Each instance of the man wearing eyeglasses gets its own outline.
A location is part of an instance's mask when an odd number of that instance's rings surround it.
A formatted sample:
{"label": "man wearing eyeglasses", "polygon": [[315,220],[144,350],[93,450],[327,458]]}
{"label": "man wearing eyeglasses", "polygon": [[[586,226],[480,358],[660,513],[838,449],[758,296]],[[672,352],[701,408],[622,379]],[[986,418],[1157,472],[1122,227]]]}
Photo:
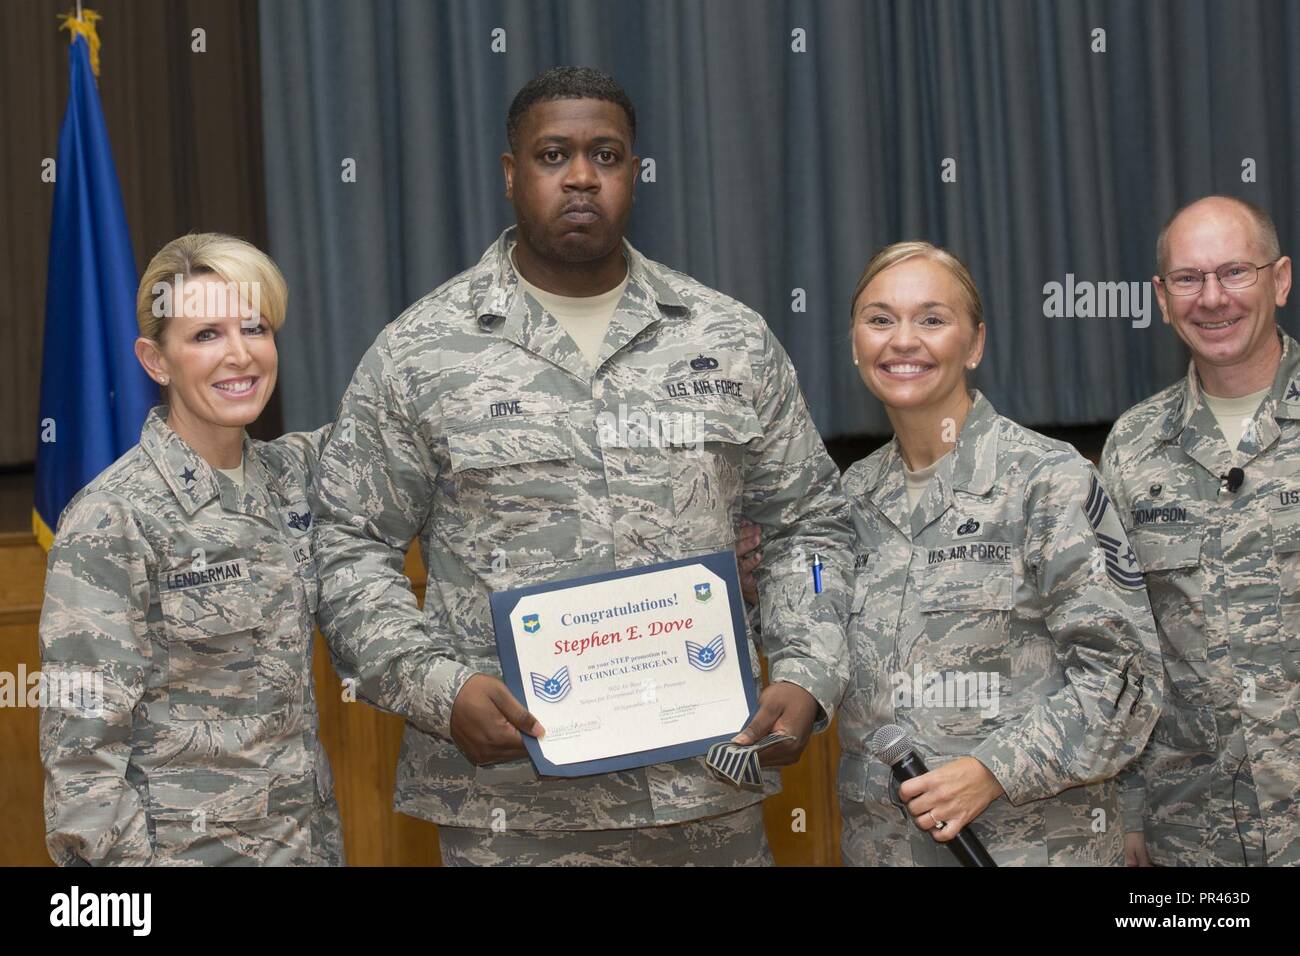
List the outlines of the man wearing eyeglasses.
{"label": "man wearing eyeglasses", "polygon": [[1163,317],[1193,354],[1187,377],[1127,411],[1115,424],[1103,452],[1103,473],[1144,573],[1164,653],[1167,689],[1162,714],[1142,756],[1126,774],[1124,812],[1129,865],[1280,865],[1300,862],[1300,346],[1277,327],[1276,313],[1291,291],[1291,259],[1281,255],[1276,230],[1267,212],[1241,200],[1213,195],[1185,206],[1168,221],[1158,240],[1155,291]]}

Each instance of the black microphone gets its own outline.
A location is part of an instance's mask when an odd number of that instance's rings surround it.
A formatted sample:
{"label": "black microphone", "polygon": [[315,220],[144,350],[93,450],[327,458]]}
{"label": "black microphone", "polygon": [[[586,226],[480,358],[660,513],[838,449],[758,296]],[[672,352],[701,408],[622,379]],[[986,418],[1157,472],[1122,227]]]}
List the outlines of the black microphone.
{"label": "black microphone", "polygon": [[[921,759],[914,753],[912,741],[904,729],[894,724],[888,724],[879,728],[872,737],[869,746],[873,754],[884,763],[891,766],[894,777],[900,782],[920,776],[928,771]],[[995,862],[968,826],[945,844],[965,867],[997,867]]]}
{"label": "black microphone", "polygon": [[1244,482],[1245,474],[1243,469],[1239,467],[1231,467],[1227,474],[1220,476],[1221,482],[1226,482],[1227,490],[1231,493],[1236,493],[1242,486]]}

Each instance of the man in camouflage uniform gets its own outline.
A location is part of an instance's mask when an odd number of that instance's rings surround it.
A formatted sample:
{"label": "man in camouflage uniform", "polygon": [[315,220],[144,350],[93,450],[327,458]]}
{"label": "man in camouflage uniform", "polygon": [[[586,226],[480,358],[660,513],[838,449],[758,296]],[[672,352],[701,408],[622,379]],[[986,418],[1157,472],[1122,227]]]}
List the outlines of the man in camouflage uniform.
{"label": "man in camouflage uniform", "polygon": [[312,559],[307,484],[322,432],[290,435],[269,444],[244,437],[242,488],[214,469],[167,425],[164,407],[152,410],[137,445],[78,494],[64,511],[50,552],[40,628],[45,696],[41,713],[41,751],[46,773],[46,842],[53,861],[65,865],[342,865],[342,835],[329,764],[319,739],[311,667],[318,588]]}
{"label": "man in camouflage uniform", "polygon": [[[749,731],[761,735],[774,726],[797,737],[772,763],[794,762],[818,718],[826,724],[846,682],[843,626],[850,531],[836,472],[810,419],[788,358],[759,316],[727,297],[645,258],[622,239],[637,169],[632,106],[610,78],[586,69],[558,68],[533,80],[517,96],[508,122],[512,151],[502,159],[519,226],[506,230],[479,262],[412,306],[380,334],[355,373],[323,457],[316,487],[323,628],[343,650],[341,672],[367,700],[386,690],[405,699],[395,710],[408,719],[397,775],[396,809],[440,824],[445,863],[757,863],[771,858],[762,831],[761,796],[715,780],[700,758],[572,780],[540,778],[524,755],[520,734],[538,727],[502,683],[488,604],[493,591],[634,567],[734,546],[739,511],[768,529],[764,567],[757,572],[764,612],[762,633],[772,679]],[[626,283],[590,353],[578,345],[583,328],[558,319],[540,300],[595,298]],[[418,534],[429,569],[422,615],[402,571],[405,548]],[[825,592],[815,595],[807,561],[817,553],[825,566]],[[768,773],[766,793],[778,792],[777,775]]]}
{"label": "man in camouflage uniform", "polygon": [[1276,325],[1276,310],[1285,304],[1291,284],[1291,261],[1280,254],[1276,231],[1264,211],[1227,197],[1209,197],[1185,207],[1170,220],[1158,242],[1157,298],[1164,318],[1193,353],[1186,378],[1126,412],[1116,423],[1104,448],[1103,471],[1141,562],[1160,634],[1168,685],[1164,709],[1125,795],[1130,861],[1175,865],[1300,864],[1300,522],[1300,350]]}
{"label": "man in camouflage uniform", "polygon": [[1158,646],[1140,575],[1123,567],[1128,544],[1093,468],[1071,446],[1045,438],[999,415],[977,391],[952,454],[945,456],[914,511],[909,508],[902,455],[895,440],[848,469],[843,480],[857,530],[856,580],[848,627],[853,677],[840,714],[841,764],[839,777],[845,862],[854,865],[956,865],[956,857],[911,819],[888,767],[869,753],[867,744],[877,727],[893,722],[906,729],[930,772],[962,757],[975,757],[1004,791],[968,825],[999,865],[1115,865],[1123,858],[1117,771],[1141,752],[1158,710],[1161,680]]}

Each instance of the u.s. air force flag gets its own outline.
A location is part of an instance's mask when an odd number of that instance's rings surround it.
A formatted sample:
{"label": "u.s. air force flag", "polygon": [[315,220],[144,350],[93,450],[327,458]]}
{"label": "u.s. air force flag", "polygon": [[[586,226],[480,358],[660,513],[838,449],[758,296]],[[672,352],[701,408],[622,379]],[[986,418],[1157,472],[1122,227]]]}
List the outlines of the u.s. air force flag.
{"label": "u.s. air force flag", "polygon": [[66,16],[63,28],[71,31],[69,98],[59,137],[49,252],[33,525],[38,540],[48,550],[62,509],[76,493],[138,441],[148,410],[158,401],[158,391],[134,356],[134,341],[138,333],[135,318],[136,266],[114,165],[94,78],[99,43],[94,26],[100,15],[87,9],[81,18]]}

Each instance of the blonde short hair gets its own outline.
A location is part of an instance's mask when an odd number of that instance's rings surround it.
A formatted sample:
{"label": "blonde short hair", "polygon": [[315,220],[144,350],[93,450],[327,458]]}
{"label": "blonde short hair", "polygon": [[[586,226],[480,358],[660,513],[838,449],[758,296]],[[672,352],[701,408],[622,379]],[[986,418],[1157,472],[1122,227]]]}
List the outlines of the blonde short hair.
{"label": "blonde short hair", "polygon": [[874,278],[884,271],[907,260],[920,257],[935,261],[947,270],[958,282],[967,300],[967,308],[976,328],[984,321],[982,301],[973,277],[967,266],[956,256],[947,250],[925,241],[916,240],[897,242],[883,247],[870,260],[854,291],[850,304],[851,324],[859,297]]}
{"label": "blonde short hair", "polygon": [[179,295],[174,286],[177,275],[183,280],[206,275],[214,275],[243,289],[250,282],[259,315],[276,332],[282,327],[287,309],[287,285],[281,272],[272,259],[251,243],[233,236],[217,233],[191,233],[170,241],[154,255],[141,278],[136,301],[138,328],[142,337],[161,342],[165,315],[155,308],[159,284],[171,287],[171,294]]}

